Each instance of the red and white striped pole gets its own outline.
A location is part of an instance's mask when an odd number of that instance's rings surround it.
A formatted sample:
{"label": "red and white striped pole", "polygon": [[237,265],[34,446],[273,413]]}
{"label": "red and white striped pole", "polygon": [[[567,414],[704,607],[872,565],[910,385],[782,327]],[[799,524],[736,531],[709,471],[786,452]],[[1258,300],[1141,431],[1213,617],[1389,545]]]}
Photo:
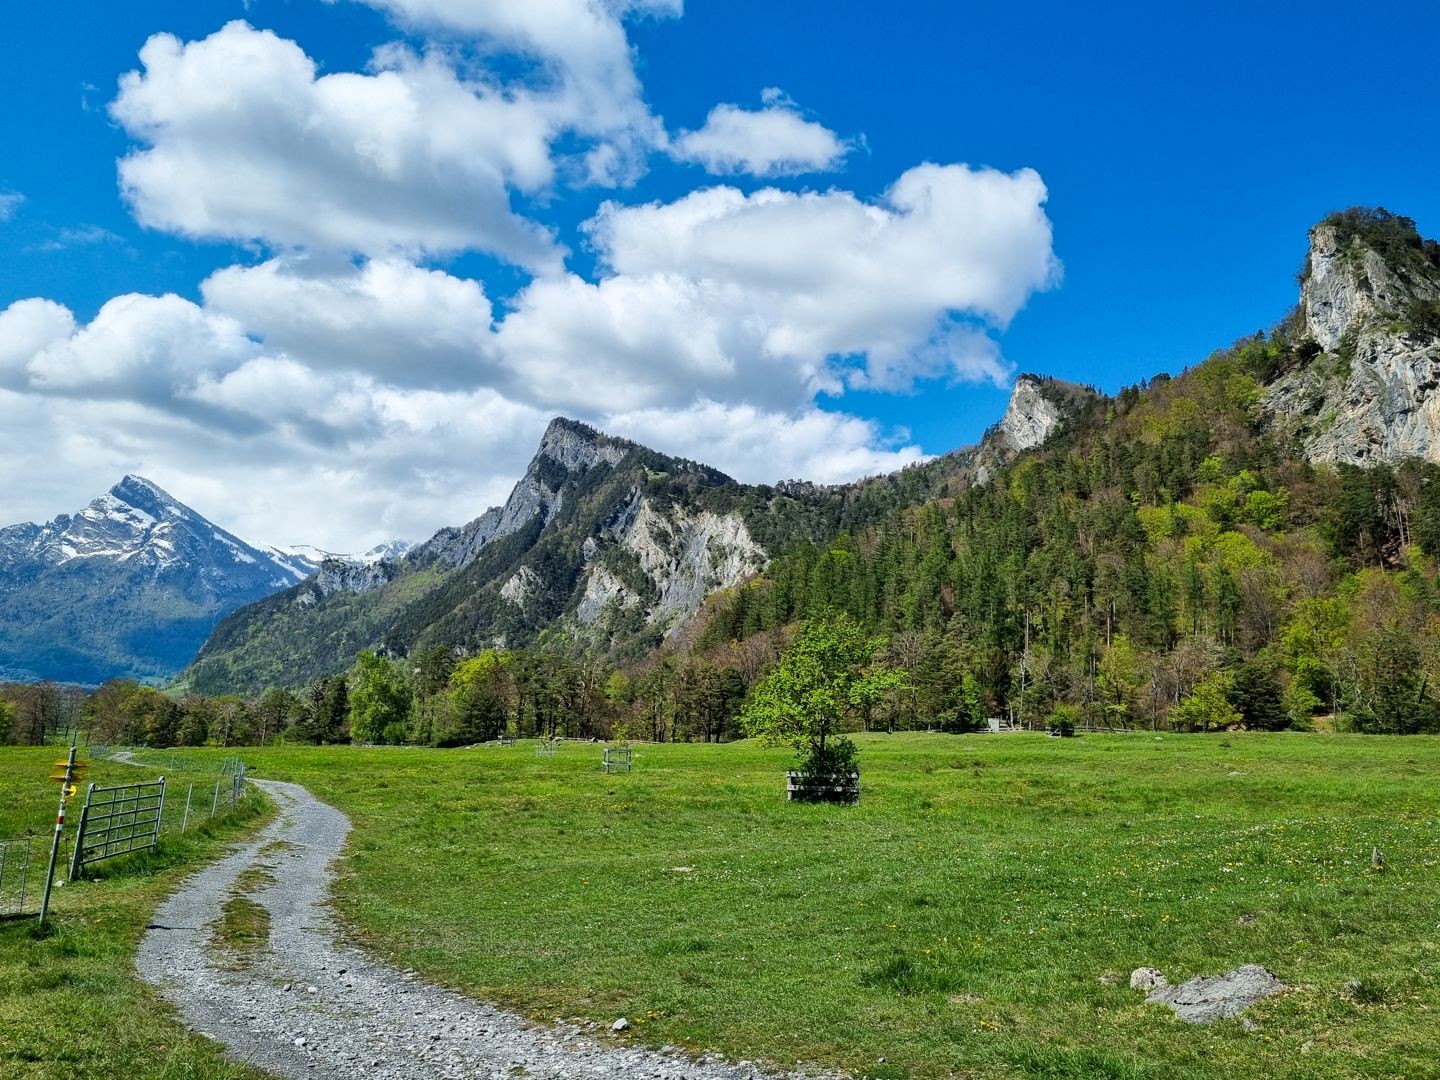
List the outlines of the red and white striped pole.
{"label": "red and white striped pole", "polygon": [[72,744],[69,751],[65,777],[62,784],[54,834],[49,860],[48,872],[45,880],[39,920],[39,925],[43,927],[47,917],[51,891],[56,870],[65,816],[65,807],[73,777],[76,754],[76,747]]}

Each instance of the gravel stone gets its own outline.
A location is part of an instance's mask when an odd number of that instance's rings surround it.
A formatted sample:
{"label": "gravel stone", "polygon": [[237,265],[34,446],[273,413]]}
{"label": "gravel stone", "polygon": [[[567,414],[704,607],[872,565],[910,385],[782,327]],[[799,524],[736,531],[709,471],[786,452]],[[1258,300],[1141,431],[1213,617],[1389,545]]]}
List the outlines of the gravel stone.
{"label": "gravel stone", "polygon": [[[564,1080],[581,1077],[676,1077],[685,1080],[731,1080],[738,1075],[772,1080],[833,1080],[839,1073],[757,1072],[747,1061],[733,1066],[714,1054],[695,1060],[638,1047],[602,1044],[577,1024],[537,1025],[514,1014],[425,983],[411,971],[399,972],[337,937],[329,904],[334,862],[350,831],[348,819],[298,785],[253,779],[278,805],[279,817],[251,841],[189,879],[159,907],[136,955],[138,974],[175,1005],[190,1028],[217,1033],[229,1056],[282,1077],[355,1080],[358,1071],[377,1080],[430,1080],[438,1075],[463,1080]],[[267,869],[275,881],[250,895],[270,913],[270,949],[260,962],[242,970],[228,970],[212,950],[210,930],[239,875],[256,865]],[[262,855],[261,851],[278,840],[293,845],[293,859]]]}

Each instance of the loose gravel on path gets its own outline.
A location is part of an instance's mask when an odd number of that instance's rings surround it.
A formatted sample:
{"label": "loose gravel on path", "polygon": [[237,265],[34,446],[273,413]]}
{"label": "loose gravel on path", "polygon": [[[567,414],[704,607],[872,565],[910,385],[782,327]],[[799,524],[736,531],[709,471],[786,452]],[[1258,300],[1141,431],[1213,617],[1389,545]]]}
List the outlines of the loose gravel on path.
{"label": "loose gravel on path", "polygon": [[[334,861],[350,830],[347,818],[296,784],[253,780],[275,800],[280,814],[256,839],[186,881],[158,910],[135,960],[141,976],[177,1006],[188,1025],[225,1044],[231,1056],[283,1077],[405,1080],[424,1078],[591,1078],[613,1076],[707,1080],[760,1080],[764,1075],[749,1062],[695,1061],[682,1054],[605,1044],[573,1025],[537,1026],[513,1014],[434,986],[375,960],[336,937],[328,904]],[[247,896],[270,913],[270,945],[246,966],[243,955],[218,952],[212,934],[225,904],[236,895]]]}

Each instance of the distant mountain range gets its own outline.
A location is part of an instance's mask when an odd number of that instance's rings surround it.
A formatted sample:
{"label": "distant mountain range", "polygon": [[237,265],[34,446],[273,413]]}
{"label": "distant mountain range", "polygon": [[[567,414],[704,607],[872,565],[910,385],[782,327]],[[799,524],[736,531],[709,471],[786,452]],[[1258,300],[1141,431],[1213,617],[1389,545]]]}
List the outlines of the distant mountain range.
{"label": "distant mountain range", "polygon": [[192,658],[220,618],[239,607],[293,585],[315,572],[324,561],[364,564],[405,549],[398,541],[357,556],[337,556],[314,548],[262,549],[246,543],[142,477],[130,475],[74,515],[62,515],[45,524],[23,523],[0,529],[0,677],[94,684],[116,676],[166,682]]}
{"label": "distant mountain range", "polygon": [[[1169,475],[1187,476],[1225,408],[1243,415],[1247,438],[1297,467],[1440,460],[1440,246],[1417,235],[1412,221],[1380,211],[1346,211],[1312,228],[1299,304],[1275,331],[1237,344],[1225,364],[1206,364],[1171,384],[1168,375],[1110,398],[1084,387],[1034,375],[1020,375],[1004,416],[977,444],[889,475],[841,485],[744,485],[703,464],[675,458],[564,418],[555,418],[506,502],[411,549],[399,541],[354,556],[301,547],[260,551],[219,529],[145,480],[130,476],[75,517],[0,531],[0,670],[90,683],[118,674],[161,680],[180,672],[178,686],[207,693],[256,692],[270,685],[297,686],[344,671],[363,648],[399,657],[441,647],[457,652],[551,640],[621,661],[640,656],[684,626],[714,592],[750,580],[784,552],[876,527],[899,528],[897,510],[953,501],[978,485],[1011,483],[1020,456],[1039,448],[1080,460],[1100,444],[1111,461],[1147,458],[1158,444],[1166,450],[1130,498],[1158,498]],[[1226,382],[1225,407],[1203,403],[1205,380]]]}

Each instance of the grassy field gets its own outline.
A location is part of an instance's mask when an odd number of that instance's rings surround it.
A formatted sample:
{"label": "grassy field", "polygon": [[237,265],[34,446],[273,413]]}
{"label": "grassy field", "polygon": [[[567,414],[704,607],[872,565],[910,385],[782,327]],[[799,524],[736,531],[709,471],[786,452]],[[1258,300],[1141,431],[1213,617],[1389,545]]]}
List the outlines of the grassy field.
{"label": "grassy field", "polygon": [[[213,1042],[184,1030],[164,1004],[133,976],[132,957],[151,912],[186,871],[219,854],[225,842],[253,824],[263,810],[261,800],[251,797],[228,823],[194,827],[183,837],[166,837],[157,851],[91,867],[93,879],[56,889],[51,904],[49,933],[38,934],[35,920],[0,921],[0,1076],[4,1080],[64,1080],[109,1076],[151,1080],[248,1080],[261,1074],[226,1063]],[[35,831],[35,866],[31,876],[32,895],[38,896],[56,808],[58,786],[47,781],[50,763],[65,754],[56,748],[0,748],[0,838]],[[170,792],[183,794],[193,781],[197,793],[213,784],[220,757],[194,762],[203,772],[170,770]],[[154,772],[116,763],[96,762],[88,779],[105,785],[153,778]],[[80,802],[72,801],[71,824]]]}
{"label": "grassy field", "polygon": [[[481,998],[501,1000],[540,1018],[631,1019],[633,1038],[780,1062],[812,1061],[875,1077],[1440,1077],[1440,740],[1270,735],[1092,737],[902,735],[861,737],[864,797],[858,808],[787,805],[781,776],[789,754],[748,746],[640,746],[633,775],[602,776],[599,746],[567,744],[555,758],[537,757],[533,743],[466,751],[279,749],[246,754],[259,775],[300,781],[350,814],[356,826],[338,900],[356,935],[396,961]],[[1253,1031],[1232,1020],[1206,1029],[1186,1026],[1127,986],[1130,970],[1152,964],[1176,981],[1250,962],[1268,966],[1295,989],[1252,1010]],[[1369,866],[1373,846],[1386,855],[1382,872]]]}

